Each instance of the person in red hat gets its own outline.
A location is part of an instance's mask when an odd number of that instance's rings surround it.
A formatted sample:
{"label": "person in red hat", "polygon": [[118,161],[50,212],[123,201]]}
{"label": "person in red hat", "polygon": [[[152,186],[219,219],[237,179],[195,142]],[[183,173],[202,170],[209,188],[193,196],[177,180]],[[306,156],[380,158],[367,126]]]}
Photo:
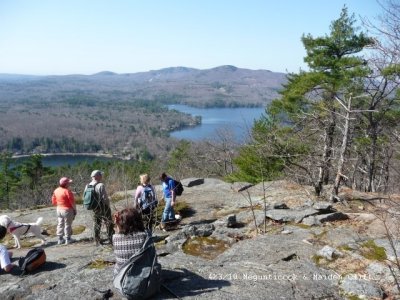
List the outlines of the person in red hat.
{"label": "person in red hat", "polygon": [[[71,239],[72,231],[72,223],[77,213],[76,206],[73,193],[69,188],[70,184],[73,181],[67,177],[62,177],[59,182],[59,186],[54,191],[52,197],[52,204],[57,206],[57,215],[58,221],[57,228],[58,244],[60,245],[65,243],[66,245],[70,244],[73,240]],[[63,239],[65,235],[65,240]]]}

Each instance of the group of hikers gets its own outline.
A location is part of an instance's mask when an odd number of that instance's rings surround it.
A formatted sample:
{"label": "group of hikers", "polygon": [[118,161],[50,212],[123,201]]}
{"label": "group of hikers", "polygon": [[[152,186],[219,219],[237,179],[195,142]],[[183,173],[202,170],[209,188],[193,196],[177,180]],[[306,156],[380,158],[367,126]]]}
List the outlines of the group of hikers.
{"label": "group of hikers", "polygon": [[[118,227],[117,221],[117,217],[120,212],[115,212],[113,216],[111,211],[110,200],[107,194],[105,186],[102,181],[104,172],[95,169],[91,174],[91,182],[85,187],[84,196],[89,189],[92,189],[96,199],[96,205],[90,208],[93,212],[93,224],[94,242],[98,245],[106,243],[113,244],[113,235]],[[59,187],[54,190],[52,197],[52,204],[57,206],[57,216],[58,220],[57,229],[58,244],[68,244],[72,242],[72,223],[75,218],[77,211],[74,196],[69,187],[73,180],[67,177],[62,177],[59,182]],[[137,210],[146,229],[150,229],[155,225],[154,211],[158,203],[157,196],[154,188],[150,182],[150,177],[147,173],[140,175],[140,183],[137,188],[131,205],[129,209]],[[176,201],[175,182],[172,178],[165,173],[161,173],[160,179],[162,183],[163,197],[165,204],[161,219],[160,229],[165,229],[167,223],[177,220],[178,215],[175,215],[174,206]],[[100,230],[103,222],[106,228],[107,236],[107,241],[100,240]]]}
{"label": "group of hikers", "polygon": [[[93,235],[95,245],[106,244],[112,245],[116,259],[116,263],[114,269],[114,276],[116,276],[124,264],[136,253],[140,252],[146,241],[152,235],[152,229],[155,224],[154,212],[157,206],[158,202],[155,190],[150,181],[150,176],[147,174],[140,175],[140,183],[136,189],[133,199],[132,204],[122,210],[116,211],[112,214],[109,197],[108,197],[104,183],[102,181],[104,173],[99,170],[94,170],[91,174],[91,182],[85,186],[84,196],[91,188],[97,205],[90,208],[93,213]],[[53,191],[51,202],[57,207],[56,211],[58,220],[56,234],[58,238],[58,245],[66,244],[67,245],[73,242],[72,235],[72,224],[77,213],[76,205],[74,195],[70,188],[73,179],[66,177],[62,177],[59,181],[59,186]],[[176,181],[165,173],[162,173],[160,177],[162,184],[163,198],[165,205],[161,218],[160,229],[165,230],[166,224],[179,221],[180,215],[175,215],[174,206],[176,202]],[[0,244],[0,267],[8,273],[14,265],[10,262],[12,254],[5,246]],[[102,223],[106,226],[107,239],[103,241],[100,237]],[[4,238],[8,228],[0,227],[0,240]]]}

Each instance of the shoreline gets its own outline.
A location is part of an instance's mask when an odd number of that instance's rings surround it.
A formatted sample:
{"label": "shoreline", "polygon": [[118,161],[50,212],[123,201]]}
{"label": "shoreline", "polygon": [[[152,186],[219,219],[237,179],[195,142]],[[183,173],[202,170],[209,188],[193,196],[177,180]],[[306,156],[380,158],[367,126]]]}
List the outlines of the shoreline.
{"label": "shoreline", "polygon": [[44,157],[59,156],[91,156],[109,158],[115,158],[123,160],[130,160],[130,158],[124,158],[121,156],[110,154],[90,153],[37,153],[33,154],[28,154],[14,155],[10,158],[14,159],[30,157],[34,155],[39,155]]}

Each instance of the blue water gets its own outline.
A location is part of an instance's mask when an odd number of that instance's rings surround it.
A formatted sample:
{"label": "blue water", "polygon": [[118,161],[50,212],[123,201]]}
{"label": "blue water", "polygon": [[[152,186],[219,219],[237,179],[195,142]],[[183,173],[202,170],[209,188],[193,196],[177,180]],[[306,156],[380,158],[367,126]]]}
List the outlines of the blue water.
{"label": "blue water", "polygon": [[197,108],[180,104],[178,105],[168,105],[168,109],[174,109],[178,111],[190,114],[194,116],[201,116],[202,120],[201,125],[181,130],[171,132],[170,134],[172,137],[194,141],[209,140],[221,140],[221,134],[232,137],[237,142],[245,141],[249,137],[249,133],[253,125],[254,120],[260,118],[265,111],[265,108]]}
{"label": "blue water", "polygon": [[[185,105],[168,105],[168,109],[173,109],[196,116],[201,116],[202,120],[201,125],[178,131],[174,131],[170,133],[172,137],[194,141],[209,140],[221,140],[221,135],[225,138],[232,138],[233,142],[242,143],[246,142],[255,119],[259,119],[261,115],[265,112],[264,108],[197,108]],[[90,163],[96,160],[100,160],[104,161],[111,160],[115,160],[116,158],[99,157],[92,155],[81,155],[62,155],[42,156],[42,162],[45,167],[56,167],[70,165],[75,165],[81,162],[86,162]],[[21,163],[29,158],[22,157],[13,160],[11,167]]]}

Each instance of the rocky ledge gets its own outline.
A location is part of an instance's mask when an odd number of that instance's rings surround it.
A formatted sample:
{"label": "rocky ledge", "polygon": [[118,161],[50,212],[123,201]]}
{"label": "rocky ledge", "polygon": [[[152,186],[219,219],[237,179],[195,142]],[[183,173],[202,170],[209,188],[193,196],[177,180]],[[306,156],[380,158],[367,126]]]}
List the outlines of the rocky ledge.
{"label": "rocky ledge", "polygon": [[[370,206],[367,202],[348,198],[348,206],[329,203],[313,198],[311,188],[284,181],[270,182],[253,186],[247,183],[229,184],[216,179],[189,178],[182,181],[185,187],[184,193],[178,200],[189,206],[179,227],[170,232],[154,231],[154,237],[160,262],[163,268],[163,287],[155,299],[344,299],[395,299],[399,295],[390,268],[396,272],[394,261],[398,250],[395,243],[390,242],[379,212],[392,210],[383,201]],[[34,222],[39,215],[45,218],[43,229],[47,235],[47,243],[44,247],[47,255],[47,263],[34,273],[21,276],[17,267],[9,274],[1,273],[0,298],[8,299],[122,299],[112,286],[112,272],[114,261],[111,245],[95,246],[91,240],[92,223],[89,212],[80,207],[73,225],[75,244],[57,246],[54,231],[56,221],[55,208],[49,207],[36,210],[12,212],[2,211],[21,222]],[[24,239],[25,247],[14,251],[14,262],[39,241],[29,236]],[[115,204],[115,208],[122,208],[130,200],[121,200]],[[385,219],[386,225],[396,226],[394,219]],[[13,241],[8,237],[4,242],[10,247]]]}

